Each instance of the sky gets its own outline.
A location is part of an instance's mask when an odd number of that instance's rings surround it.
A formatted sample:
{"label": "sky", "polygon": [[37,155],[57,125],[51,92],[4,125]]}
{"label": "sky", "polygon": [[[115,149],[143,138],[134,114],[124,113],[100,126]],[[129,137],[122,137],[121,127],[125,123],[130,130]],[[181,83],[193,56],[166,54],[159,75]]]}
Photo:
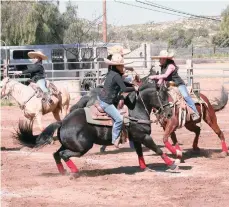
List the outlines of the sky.
{"label": "sky", "polygon": [[[116,2],[118,1],[136,5],[152,9],[166,12],[170,12],[139,3],[134,0],[107,0],[107,20],[108,24],[119,25],[142,24],[148,22],[158,22],[171,21],[183,18],[185,17],[168,14],[163,13],[134,7]],[[198,15],[202,15],[213,16],[220,15],[223,10],[229,5],[229,1],[208,1],[202,0],[196,1],[185,0],[179,1],[172,0],[162,1],[150,1],[161,5],[193,14]],[[102,5],[103,0],[87,0],[75,1],[71,0],[72,3],[78,5],[79,17],[84,18],[90,20],[94,20],[98,17],[103,14]],[[65,7],[66,1],[60,0],[60,4],[59,8],[61,12],[65,12]],[[138,0],[144,2],[146,0]]]}

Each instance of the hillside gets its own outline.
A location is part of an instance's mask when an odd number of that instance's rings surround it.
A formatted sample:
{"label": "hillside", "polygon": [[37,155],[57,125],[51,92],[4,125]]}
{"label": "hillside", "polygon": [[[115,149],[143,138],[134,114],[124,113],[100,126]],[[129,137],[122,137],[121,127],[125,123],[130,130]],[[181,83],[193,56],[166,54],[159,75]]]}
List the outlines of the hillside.
{"label": "hillside", "polygon": [[[170,21],[162,22],[158,23],[150,22],[144,24],[140,24],[124,26],[116,26],[108,25],[108,37],[110,41],[122,41],[134,43],[143,42],[153,42],[157,41],[169,43],[174,46],[181,47],[188,47],[191,43],[198,46],[202,44],[204,46],[211,45],[211,41],[213,36],[219,31],[220,27],[220,22],[211,20],[204,19],[190,18],[181,19],[174,21]],[[218,18],[219,20],[220,16],[214,16],[213,18]]]}

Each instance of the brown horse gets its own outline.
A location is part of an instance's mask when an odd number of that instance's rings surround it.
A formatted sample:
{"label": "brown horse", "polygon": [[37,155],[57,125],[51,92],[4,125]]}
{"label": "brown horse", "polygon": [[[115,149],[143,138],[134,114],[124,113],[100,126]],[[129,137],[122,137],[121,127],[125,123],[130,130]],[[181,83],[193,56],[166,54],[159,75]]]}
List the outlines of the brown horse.
{"label": "brown horse", "polygon": [[[222,155],[226,156],[228,154],[228,150],[223,132],[221,130],[218,125],[216,116],[215,111],[218,111],[224,108],[224,107],[227,103],[228,99],[228,93],[224,91],[224,88],[222,88],[221,100],[218,100],[218,104],[213,106],[214,105],[211,105],[208,99],[205,95],[201,94],[200,95],[201,99],[207,104],[202,104],[202,107],[200,104],[196,104],[197,109],[201,117],[199,120],[194,121],[190,119],[191,120],[186,122],[184,126],[190,131],[195,133],[195,137],[193,143],[193,150],[195,151],[199,151],[198,144],[201,128],[196,124],[201,122],[202,118],[213,130],[218,136],[221,142],[222,148]],[[171,153],[176,155],[179,158],[183,157],[182,156],[182,152],[177,140],[176,136],[175,131],[178,127],[179,121],[179,110],[178,106],[174,105],[173,108],[175,113],[173,115],[171,119],[163,120],[161,123],[164,130],[163,139],[165,146]],[[172,146],[168,140],[169,136],[171,136],[171,138],[175,147]]]}
{"label": "brown horse", "polygon": [[57,87],[61,94],[62,95],[58,98],[53,95],[51,97],[53,101],[53,104],[49,105],[50,104],[42,105],[41,97],[37,97],[34,90],[29,86],[27,86],[13,79],[9,79],[8,77],[2,80],[1,98],[2,97],[9,95],[13,97],[19,105],[23,111],[25,117],[32,121],[35,119],[37,120],[40,130],[44,130],[41,120],[42,115],[52,112],[54,117],[57,121],[61,120],[60,116],[60,112],[63,111],[63,116],[65,117],[67,115],[69,107],[70,101],[70,96],[68,91],[63,87]]}

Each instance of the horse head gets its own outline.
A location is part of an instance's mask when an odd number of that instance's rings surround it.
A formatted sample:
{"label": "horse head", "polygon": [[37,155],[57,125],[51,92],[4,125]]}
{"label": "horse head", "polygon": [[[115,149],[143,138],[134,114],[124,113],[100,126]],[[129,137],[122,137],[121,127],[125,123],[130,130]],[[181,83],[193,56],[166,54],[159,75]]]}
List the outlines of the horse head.
{"label": "horse head", "polygon": [[148,110],[149,115],[152,109],[158,113],[156,114],[162,114],[165,118],[169,118],[168,119],[172,117],[172,111],[171,107],[169,103],[169,96],[167,87],[166,87],[163,85],[162,84],[159,88],[157,85],[155,81],[153,80],[149,80],[148,78],[148,82],[142,85],[139,89],[139,96],[144,106],[145,110]]}
{"label": "horse head", "polygon": [[11,87],[9,83],[10,83],[10,79],[11,78],[7,77],[3,79],[1,83],[1,96],[2,98],[8,95],[9,95]]}

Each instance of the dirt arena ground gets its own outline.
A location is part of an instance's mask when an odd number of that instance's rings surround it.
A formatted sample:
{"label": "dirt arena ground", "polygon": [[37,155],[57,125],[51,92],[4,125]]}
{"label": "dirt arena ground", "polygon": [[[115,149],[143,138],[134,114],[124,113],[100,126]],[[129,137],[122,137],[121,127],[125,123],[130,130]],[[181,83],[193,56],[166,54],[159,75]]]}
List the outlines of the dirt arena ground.
{"label": "dirt arena ground", "polygon": [[[139,170],[136,153],[125,144],[122,149],[117,150],[112,147],[108,147],[106,154],[99,154],[99,146],[95,145],[91,151],[81,158],[71,158],[81,171],[81,177],[75,180],[70,180],[68,175],[62,177],[58,174],[52,154],[58,149],[59,144],[50,145],[36,152],[30,154],[28,149],[20,147],[12,138],[12,133],[17,126],[19,119],[24,119],[19,108],[13,106],[11,107],[1,107],[1,130],[1,195],[3,207],[28,207],[32,206],[55,207],[63,206],[67,207],[78,206],[158,206],[163,207],[198,206],[228,206],[229,200],[229,157],[221,158],[217,156],[220,152],[221,147],[219,139],[207,125],[203,123],[199,146],[201,150],[199,154],[193,153],[191,148],[194,134],[184,129],[180,129],[176,132],[183,151],[184,151],[185,163],[181,163],[176,171],[172,172],[163,164],[163,160],[152,152],[145,149],[144,154],[146,162],[153,172],[143,172]],[[229,143],[229,103],[224,110],[217,112],[218,121],[221,128],[224,131],[227,142]],[[152,136],[155,140],[157,144],[161,146],[163,150],[167,152],[162,143],[162,131],[160,127],[156,125],[152,125],[153,131]],[[50,114],[42,117],[46,126],[55,120]],[[204,84],[208,89],[212,82]],[[38,133],[38,127],[34,130]],[[209,95],[209,91],[204,94]]]}

